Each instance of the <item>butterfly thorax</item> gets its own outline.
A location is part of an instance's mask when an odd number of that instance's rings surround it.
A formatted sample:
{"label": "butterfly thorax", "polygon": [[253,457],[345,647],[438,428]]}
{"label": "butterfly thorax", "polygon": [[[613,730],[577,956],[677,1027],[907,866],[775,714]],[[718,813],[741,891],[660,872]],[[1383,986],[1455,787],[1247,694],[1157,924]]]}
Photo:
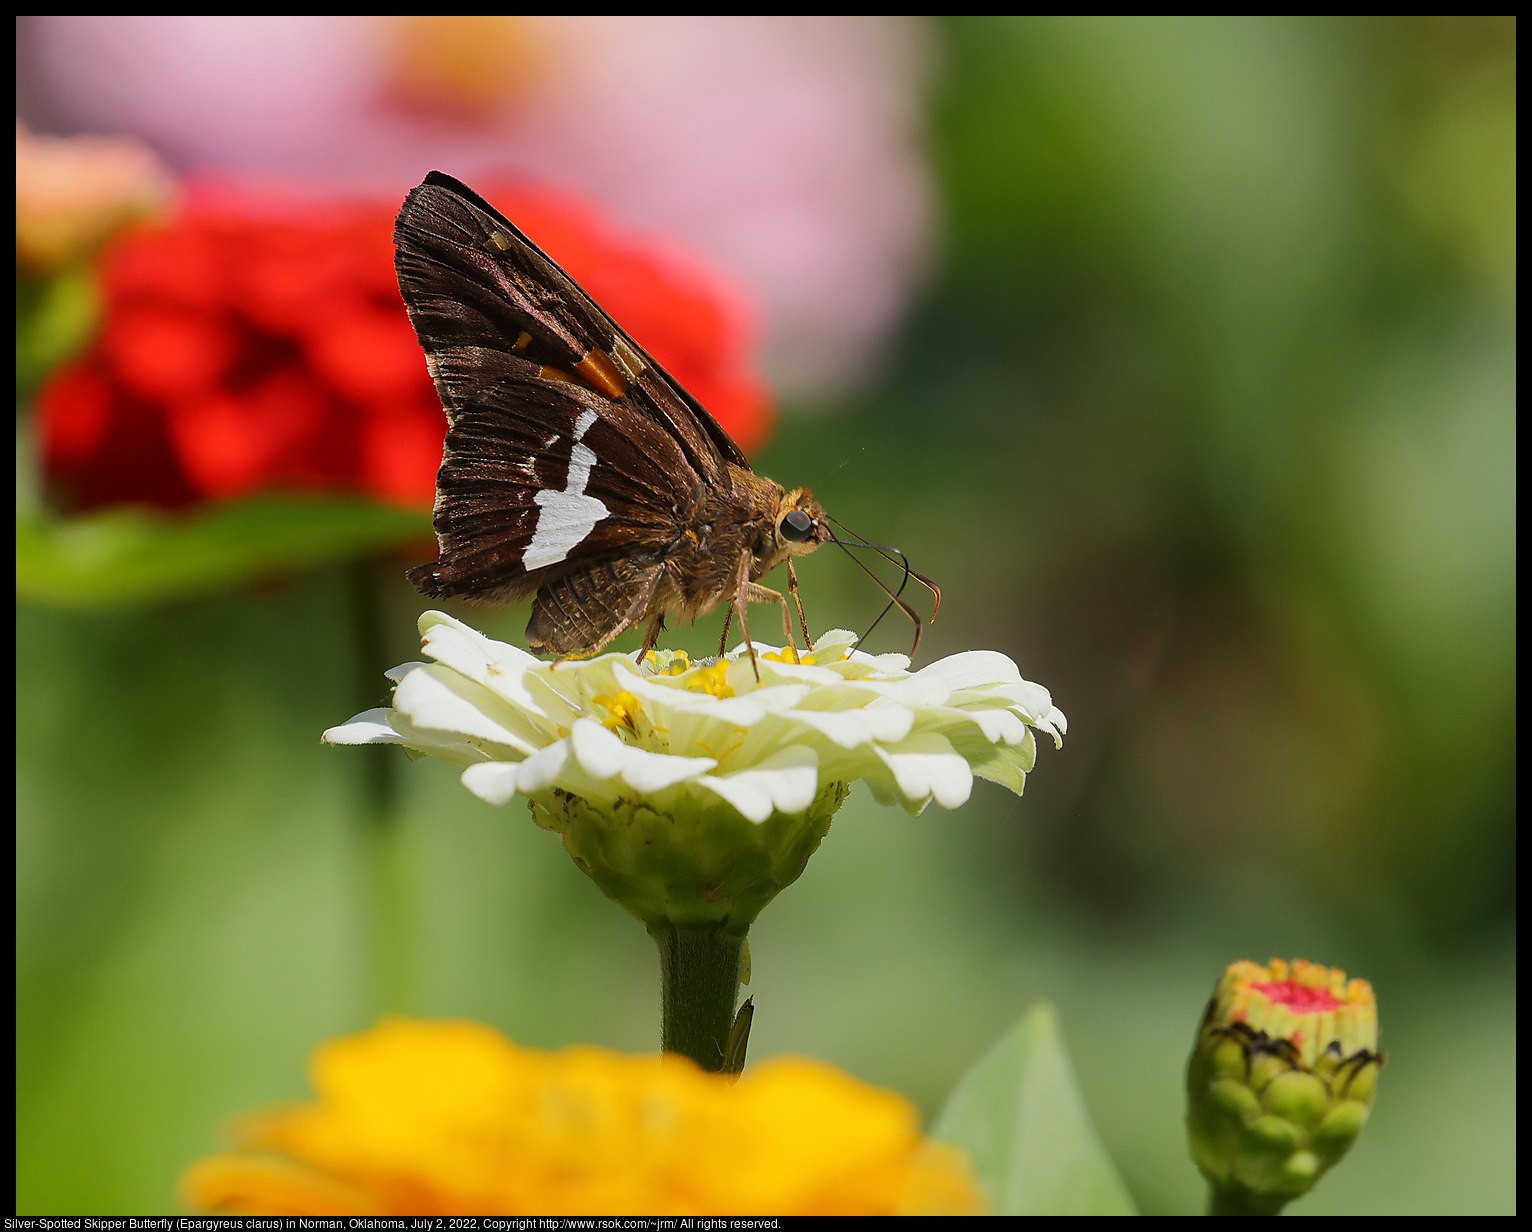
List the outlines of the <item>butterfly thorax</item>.
{"label": "butterfly thorax", "polygon": [[742,558],[749,552],[748,581],[758,581],[786,560],[790,550],[779,541],[775,528],[790,495],[779,483],[732,464],[727,467],[730,484],[705,490],[685,528],[665,556],[665,575],[651,611],[664,611],[689,621],[707,613],[721,602],[731,599],[738,587]]}

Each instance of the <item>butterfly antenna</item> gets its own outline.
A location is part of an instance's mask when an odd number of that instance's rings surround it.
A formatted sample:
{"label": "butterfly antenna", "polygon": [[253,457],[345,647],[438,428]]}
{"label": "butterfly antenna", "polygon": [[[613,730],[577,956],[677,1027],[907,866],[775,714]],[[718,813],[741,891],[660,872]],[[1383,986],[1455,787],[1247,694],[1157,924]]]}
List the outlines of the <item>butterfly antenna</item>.
{"label": "butterfly antenna", "polygon": [[926,576],[912,569],[905,554],[900,549],[887,545],[876,545],[859,535],[837,519],[827,513],[826,518],[842,531],[851,537],[854,543],[841,542],[844,547],[854,547],[858,546],[878,551],[880,555],[902,566],[905,572],[905,577],[902,581],[898,593],[902,594],[905,581],[912,577],[931,592],[934,600],[932,613],[928,620],[934,624],[941,598],[941,592],[939,586]]}
{"label": "butterfly antenna", "polygon": [[[875,582],[890,597],[890,601],[868,628],[861,640],[865,642],[872,632],[892,608],[897,605],[915,624],[915,641],[911,651],[911,658],[915,655],[922,632],[922,623],[907,603],[900,598],[908,582],[912,577],[932,592],[934,599],[930,620],[934,621],[939,607],[941,596],[940,588],[931,580],[911,568],[906,554],[900,549],[887,545],[874,544],[853,532],[837,519],[831,517],[827,519],[854,538],[846,541],[832,534],[830,538],[848,554]],[[897,591],[892,591],[858,558],[851,553],[856,547],[875,551],[886,559],[902,567],[903,574]]]}
{"label": "butterfly antenna", "polygon": [[[914,609],[893,591],[863,562],[852,553],[852,548],[872,545],[849,543],[833,536],[830,540],[838,545],[874,582],[890,598],[890,603],[868,629],[868,635],[891,607],[897,605],[900,609],[912,622],[915,628],[915,636],[910,655],[913,659],[918,647],[922,631],[922,621]],[[860,640],[865,641],[867,634]]]}
{"label": "butterfly antenna", "polygon": [[[894,592],[891,600],[868,627],[859,640],[860,643],[865,643],[881,621],[899,600],[911,576],[911,572],[907,559],[903,561],[904,571],[898,589]],[[835,543],[849,553],[853,547],[872,546],[835,539]],[[896,549],[890,549],[902,557],[903,553]],[[918,646],[918,629],[916,642]],[[914,652],[912,647],[912,658]]]}

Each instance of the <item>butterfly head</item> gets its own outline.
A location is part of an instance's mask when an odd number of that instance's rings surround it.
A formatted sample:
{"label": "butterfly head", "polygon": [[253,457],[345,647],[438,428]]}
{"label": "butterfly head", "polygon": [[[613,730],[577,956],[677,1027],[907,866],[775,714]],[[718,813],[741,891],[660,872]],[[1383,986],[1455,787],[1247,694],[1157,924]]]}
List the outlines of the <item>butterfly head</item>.
{"label": "butterfly head", "polygon": [[798,556],[808,554],[832,537],[824,512],[805,487],[785,494],[780,501],[775,520],[775,532],[778,550],[787,555]]}

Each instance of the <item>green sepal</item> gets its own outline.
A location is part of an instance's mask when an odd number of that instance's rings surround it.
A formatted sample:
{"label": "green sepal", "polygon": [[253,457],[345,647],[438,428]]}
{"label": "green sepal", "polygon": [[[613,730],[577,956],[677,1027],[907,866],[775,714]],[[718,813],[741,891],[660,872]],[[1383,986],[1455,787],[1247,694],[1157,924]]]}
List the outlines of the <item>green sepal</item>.
{"label": "green sepal", "polygon": [[1343,1100],[1330,1109],[1313,1134],[1311,1146],[1327,1163],[1339,1158],[1356,1140],[1371,1112],[1366,1104],[1356,1100]]}
{"label": "green sepal", "polygon": [[1314,1074],[1295,1069],[1274,1077],[1262,1095],[1262,1102],[1270,1112],[1305,1127],[1311,1126],[1324,1115],[1331,1102],[1330,1093],[1324,1081]]}
{"label": "green sepal", "polygon": [[[1292,1041],[1271,1038],[1241,1022],[1220,1026],[1215,1019],[1216,1001],[1210,1004],[1188,1067],[1187,1127],[1190,1156],[1211,1187],[1211,1214],[1277,1215],[1290,1200],[1308,1192],[1319,1178],[1342,1157],[1356,1139],[1366,1118],[1382,1055],[1365,1049],[1343,1059],[1338,1045],[1327,1046],[1308,1068]],[[1349,1096],[1352,1087],[1366,1093],[1363,1097]]]}

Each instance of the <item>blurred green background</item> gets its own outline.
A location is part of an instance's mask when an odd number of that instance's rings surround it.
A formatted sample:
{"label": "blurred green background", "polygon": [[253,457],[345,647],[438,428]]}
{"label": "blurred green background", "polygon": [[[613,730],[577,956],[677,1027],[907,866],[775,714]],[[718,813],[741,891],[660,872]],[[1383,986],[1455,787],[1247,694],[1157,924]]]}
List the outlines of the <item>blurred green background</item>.
{"label": "blurred green background", "polygon": [[[983,783],[962,811],[909,818],[856,791],[805,874],[754,927],[754,1057],[804,1051],[911,1095],[929,1118],[959,1074],[1037,997],[1055,1000],[1096,1124],[1144,1214],[1199,1213],[1204,1189],[1184,1150],[1182,1068],[1208,991],[1227,961],[1301,955],[1373,981],[1389,1058],[1372,1122],[1353,1154],[1291,1214],[1492,1214],[1515,1210],[1514,737],[1515,28],[1513,19],[1027,19],[944,22],[928,127],[945,228],[937,271],[872,388],[832,415],[787,415],[756,469],[815,494],[861,533],[902,546],[945,594],[921,659],[979,646],[1009,653],[1070,717],[1064,750],[1043,749],[1023,801]],[[146,1213],[167,1210],[175,1177],[240,1109],[304,1093],[303,1056],[320,1038],[367,1025],[380,1002],[421,1015],[478,1017],[530,1046],[585,1041],[639,1051],[658,1041],[657,961],[644,931],[589,883],[522,808],[479,803],[443,764],[391,762],[398,830],[380,835],[362,808],[368,751],[322,747],[319,732],[385,695],[360,696],[356,589],[382,594],[391,663],[414,658],[415,597],[397,559],[168,609],[106,614],[18,607],[18,1209],[22,1213]],[[814,627],[865,627],[878,596],[845,561],[821,552],[799,570]],[[496,635],[518,641],[526,612],[451,609]],[[403,921],[392,967],[377,957],[377,918]],[[907,630],[885,620],[869,648],[907,649]],[[716,619],[677,639],[704,654],[717,638]]]}

